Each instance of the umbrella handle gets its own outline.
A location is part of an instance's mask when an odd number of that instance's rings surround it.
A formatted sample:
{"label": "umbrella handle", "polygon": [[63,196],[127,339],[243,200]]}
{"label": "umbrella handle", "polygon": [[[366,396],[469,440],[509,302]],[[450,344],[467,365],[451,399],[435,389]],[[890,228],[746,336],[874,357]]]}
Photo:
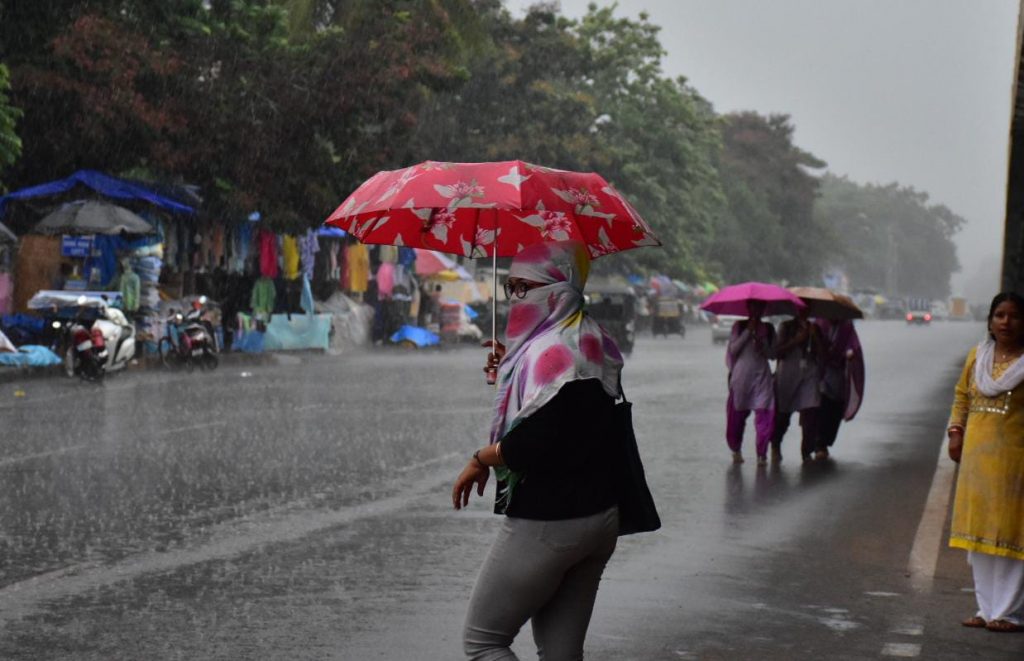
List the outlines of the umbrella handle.
{"label": "umbrella handle", "polygon": [[495,236],[495,244],[492,257],[492,314],[492,352],[496,344],[496,310],[497,288],[496,269],[497,247],[497,236]]}

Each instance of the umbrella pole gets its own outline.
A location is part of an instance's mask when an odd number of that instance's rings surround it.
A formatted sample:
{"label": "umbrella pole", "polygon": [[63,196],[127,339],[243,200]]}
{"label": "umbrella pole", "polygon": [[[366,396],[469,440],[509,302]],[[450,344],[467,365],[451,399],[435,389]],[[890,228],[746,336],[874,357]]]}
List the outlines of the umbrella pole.
{"label": "umbrella pole", "polygon": [[496,266],[497,250],[497,235],[495,235],[494,248],[492,252],[492,301],[491,306],[492,310],[492,352],[495,352],[496,342],[496,310],[497,288]]}

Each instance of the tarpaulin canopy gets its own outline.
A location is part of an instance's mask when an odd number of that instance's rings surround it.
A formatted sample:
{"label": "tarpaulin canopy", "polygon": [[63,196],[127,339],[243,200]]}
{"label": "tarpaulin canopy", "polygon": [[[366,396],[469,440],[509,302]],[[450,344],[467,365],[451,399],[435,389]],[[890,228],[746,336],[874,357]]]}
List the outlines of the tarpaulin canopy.
{"label": "tarpaulin canopy", "polygon": [[90,189],[106,197],[121,200],[141,200],[167,211],[175,213],[195,214],[194,208],[159,194],[140,184],[127,181],[93,170],[79,170],[67,178],[22,189],[0,197],[0,218],[4,217],[9,202],[58,195],[69,191],[80,185]]}

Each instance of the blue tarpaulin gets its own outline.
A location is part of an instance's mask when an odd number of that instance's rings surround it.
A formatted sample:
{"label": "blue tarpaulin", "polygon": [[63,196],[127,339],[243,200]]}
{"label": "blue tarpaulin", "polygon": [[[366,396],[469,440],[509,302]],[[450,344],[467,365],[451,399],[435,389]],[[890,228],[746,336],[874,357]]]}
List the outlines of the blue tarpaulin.
{"label": "blue tarpaulin", "polygon": [[331,316],[323,314],[308,314],[296,315],[274,314],[266,327],[266,331],[264,335],[264,349],[268,351],[314,349],[327,350],[329,346],[329,338],[331,327]]}
{"label": "blue tarpaulin", "polygon": [[0,352],[0,365],[7,366],[15,366],[42,367],[62,364],[61,359],[52,351],[47,347],[36,345],[24,345],[19,347],[17,353],[4,352]]}
{"label": "blue tarpaulin", "polygon": [[195,214],[194,208],[161,195],[142,185],[130,182],[93,170],[79,170],[67,178],[19,190],[0,197],[0,218],[4,217],[7,205],[10,201],[52,196],[68,192],[80,184],[108,198],[123,200],[142,200],[168,211],[176,213]]}
{"label": "blue tarpaulin", "polygon": [[437,335],[423,328],[409,325],[404,325],[389,338],[391,342],[396,343],[407,341],[412,343],[419,347],[434,346],[440,344],[440,337]]}

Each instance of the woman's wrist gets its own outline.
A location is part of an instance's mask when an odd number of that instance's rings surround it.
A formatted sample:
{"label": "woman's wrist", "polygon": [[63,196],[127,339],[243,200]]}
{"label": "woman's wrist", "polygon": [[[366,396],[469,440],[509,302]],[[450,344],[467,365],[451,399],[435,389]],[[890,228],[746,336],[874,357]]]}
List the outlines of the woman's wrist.
{"label": "woman's wrist", "polygon": [[480,458],[480,454],[482,450],[477,450],[472,454],[472,459],[478,467],[485,469],[489,469],[489,466]]}
{"label": "woman's wrist", "polygon": [[947,435],[951,435],[957,433],[964,434],[964,426],[957,424],[952,424],[947,427]]}

